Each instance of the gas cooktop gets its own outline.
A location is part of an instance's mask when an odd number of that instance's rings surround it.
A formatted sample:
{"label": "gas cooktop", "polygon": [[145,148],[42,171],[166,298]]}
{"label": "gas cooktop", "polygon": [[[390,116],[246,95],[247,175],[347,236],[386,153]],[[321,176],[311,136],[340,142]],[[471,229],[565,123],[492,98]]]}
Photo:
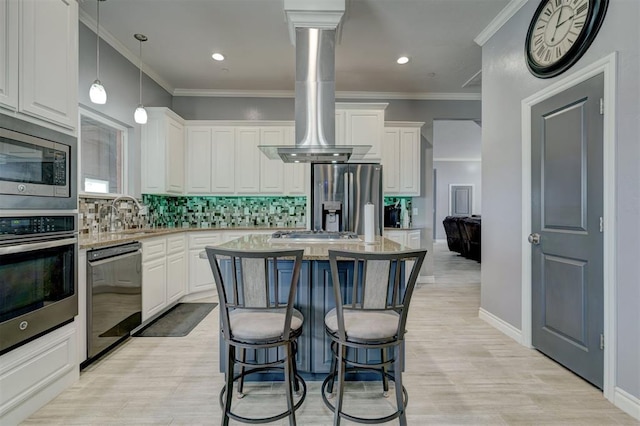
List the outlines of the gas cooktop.
{"label": "gas cooktop", "polygon": [[318,230],[297,230],[293,231],[278,231],[271,235],[271,241],[287,241],[296,240],[312,242],[312,241],[325,242],[335,241],[346,242],[356,242],[361,241],[357,234],[353,232],[338,232]]}

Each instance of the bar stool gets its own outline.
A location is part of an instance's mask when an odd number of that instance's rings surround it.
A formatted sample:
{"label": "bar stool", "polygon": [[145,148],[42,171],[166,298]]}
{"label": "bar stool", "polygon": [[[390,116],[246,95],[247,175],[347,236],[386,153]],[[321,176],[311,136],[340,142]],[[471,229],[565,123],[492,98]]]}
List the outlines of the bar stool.
{"label": "bar stool", "polygon": [[[221,309],[220,321],[226,347],[225,385],[220,392],[220,405],[223,411],[222,425],[227,425],[230,418],[244,423],[267,423],[288,417],[290,425],[296,425],[295,412],[302,404],[306,395],[306,384],[297,372],[295,363],[296,339],[302,334],[303,315],[293,307],[304,250],[238,251],[209,246],[205,248],[215,280]],[[263,418],[245,417],[235,414],[232,410],[233,383],[238,382],[238,396],[243,397],[244,378],[250,374],[283,370],[287,404],[287,410],[278,414]],[[247,350],[270,350],[263,362],[256,355],[256,360],[247,361],[245,355]],[[281,279],[283,268],[291,272],[291,278],[286,280]],[[298,396],[298,401],[294,402],[294,389]],[[240,372],[236,375],[235,368],[238,364]],[[293,267],[288,269],[292,261]],[[286,300],[281,300],[285,294]]]}
{"label": "bar stool", "polygon": [[[336,307],[325,315],[325,329],[332,342],[333,358],[331,372],[323,382],[321,390],[324,403],[334,414],[334,425],[339,425],[341,418],[360,423],[383,423],[398,418],[401,425],[407,425],[406,410],[408,395],[402,383],[402,376],[405,327],[411,298],[420,269],[427,250],[417,250],[387,253],[377,253],[335,250],[328,250]],[[395,384],[396,411],[389,415],[377,418],[360,417],[346,413],[343,407],[345,372],[378,371],[381,375],[384,395],[388,390],[388,380],[392,380]],[[338,261],[353,263],[353,282],[340,281]],[[380,360],[359,362],[355,352],[362,349],[380,350]],[[328,400],[327,394],[333,395],[334,381],[337,385],[335,404]],[[402,279],[403,264],[410,271],[405,285]],[[393,365],[393,372],[388,370]]]}

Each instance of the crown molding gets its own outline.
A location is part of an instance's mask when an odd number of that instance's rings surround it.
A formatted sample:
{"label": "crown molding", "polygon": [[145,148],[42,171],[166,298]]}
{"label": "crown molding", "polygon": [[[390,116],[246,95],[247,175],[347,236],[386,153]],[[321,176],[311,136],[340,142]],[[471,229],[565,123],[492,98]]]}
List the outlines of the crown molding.
{"label": "crown molding", "polygon": [[[481,100],[481,93],[425,93],[403,92],[339,92],[335,93],[335,99],[352,99],[415,100]],[[295,92],[283,90],[279,91],[257,90],[258,91],[244,90],[225,90],[211,89],[207,90],[195,89],[178,89],[173,90],[172,96],[215,97],[242,97],[265,98],[295,98]]]}
{"label": "crown molding", "polygon": [[496,16],[483,31],[478,34],[474,40],[474,42],[480,46],[482,46],[516,13],[527,3],[527,0],[511,0]]}
{"label": "crown molding", "polygon": [[[130,51],[128,48],[102,27],[100,27],[100,38],[112,47],[119,53],[137,67],[140,66],[140,61],[138,55]],[[172,86],[151,68],[143,62],[142,63],[141,68],[144,73],[170,94],[173,94],[175,88]],[[80,8],[79,13],[79,21],[86,25],[91,30],[95,33],[97,32],[97,22],[84,11]]]}

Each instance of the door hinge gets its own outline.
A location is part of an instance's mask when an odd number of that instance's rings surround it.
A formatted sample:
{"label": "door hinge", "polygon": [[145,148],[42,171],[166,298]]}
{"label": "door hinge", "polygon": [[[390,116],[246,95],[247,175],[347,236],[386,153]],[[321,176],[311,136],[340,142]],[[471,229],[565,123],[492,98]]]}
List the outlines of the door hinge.
{"label": "door hinge", "polygon": [[599,103],[599,111],[600,115],[604,115],[604,102],[603,98],[600,98]]}
{"label": "door hinge", "polygon": [[603,350],[604,350],[605,345],[604,340],[604,335],[602,334],[600,334],[600,349]]}
{"label": "door hinge", "polygon": [[602,234],[604,228],[603,217],[600,217],[599,220],[599,229]]}

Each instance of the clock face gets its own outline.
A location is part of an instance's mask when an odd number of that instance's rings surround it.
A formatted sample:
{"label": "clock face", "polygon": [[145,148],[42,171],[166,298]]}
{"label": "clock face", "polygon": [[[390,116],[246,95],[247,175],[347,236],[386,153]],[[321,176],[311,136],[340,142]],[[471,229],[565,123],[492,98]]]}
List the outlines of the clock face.
{"label": "clock face", "polygon": [[552,77],[566,70],[582,56],[594,38],[602,22],[609,0],[543,0],[535,13],[530,25],[526,41],[526,50],[527,64],[534,75],[544,78]]}

